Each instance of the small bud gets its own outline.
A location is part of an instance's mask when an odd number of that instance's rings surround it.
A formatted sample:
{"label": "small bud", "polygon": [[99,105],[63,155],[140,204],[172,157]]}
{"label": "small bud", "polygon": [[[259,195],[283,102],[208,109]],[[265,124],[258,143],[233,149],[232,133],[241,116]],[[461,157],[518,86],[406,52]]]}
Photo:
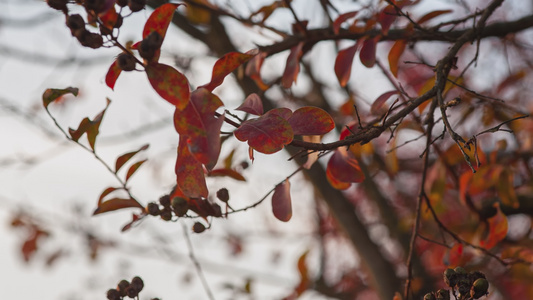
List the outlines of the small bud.
{"label": "small bud", "polygon": [[127,286],[128,288],[130,284],[126,279],[125,281],[124,279],[120,281],[117,286],[117,289],[122,297],[126,296],[126,292]]}
{"label": "small bud", "polygon": [[180,197],[174,197],[172,200],[171,206],[176,216],[180,217],[184,216],[187,212],[189,208],[189,205],[187,199]]}
{"label": "small bud", "polygon": [[117,59],[117,63],[119,68],[124,71],[130,71],[135,70],[136,62],[135,58],[130,54],[126,53],[122,53],[118,55]]}
{"label": "small bud", "polygon": [[479,278],[474,282],[470,291],[470,295],[475,299],[477,299],[487,294],[488,292],[489,285],[488,281],[484,278]]}
{"label": "small bud", "polygon": [[195,224],[194,222],[193,228],[193,232],[197,233],[201,233],[205,231],[206,227],[202,223],[198,222],[196,222]]}
{"label": "small bud", "polygon": [[120,300],[121,296],[119,291],[116,289],[109,289],[107,292],[107,299],[110,300]]}
{"label": "small bud", "polygon": [[217,191],[216,195],[219,200],[223,202],[228,202],[229,198],[229,193],[227,189],[226,188],[222,188]]}

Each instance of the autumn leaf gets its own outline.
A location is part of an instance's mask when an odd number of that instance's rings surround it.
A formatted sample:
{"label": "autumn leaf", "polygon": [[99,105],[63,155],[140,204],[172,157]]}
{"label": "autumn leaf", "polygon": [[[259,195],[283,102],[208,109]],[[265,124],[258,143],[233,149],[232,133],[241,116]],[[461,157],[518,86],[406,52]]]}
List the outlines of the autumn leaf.
{"label": "autumn leaf", "polygon": [[145,145],[144,145],[139,149],[135,151],[129,152],[120,156],[116,159],[115,166],[115,172],[119,172],[117,171],[135,155],[141,151],[148,149],[149,145],[147,144]]}
{"label": "autumn leaf", "polygon": [[176,109],[174,116],[174,125],[178,133],[186,139],[190,151],[199,162],[206,165],[207,169],[210,170],[214,167],[218,159],[221,144],[220,139],[220,131],[224,118],[222,117],[215,117],[215,111],[224,104],[218,97],[205,88],[199,88],[192,93],[190,103],[182,110]]}
{"label": "autumn leaf", "polygon": [[263,52],[261,52],[254,57],[246,64],[245,73],[245,74],[253,80],[254,80],[256,84],[260,89],[264,91],[268,89],[269,85],[265,84],[262,79],[260,71],[264,61],[267,55],[267,53]]}
{"label": "autumn leaf", "polygon": [[300,67],[299,68],[300,61],[302,54],[302,50],[304,43],[300,42],[298,45],[291,48],[290,53],[287,59],[286,65],[281,81],[281,86],[287,89],[291,87],[294,81],[295,83],[299,73]]}
{"label": "autumn leaf", "polygon": [[234,133],[235,137],[242,142],[247,141],[249,146],[262,153],[271,154],[283,149],[284,145],[289,144],[293,138],[293,132],[291,126],[284,117],[270,111],[260,117],[243,122],[239,128]]}
{"label": "autumn leaf", "polygon": [[342,50],[338,53],[336,58],[334,70],[338,80],[341,87],[345,87],[350,77],[354,58],[356,52],[360,45],[359,41],[352,46]]}
{"label": "autumn leaf", "polygon": [[107,212],[115,211],[120,209],[129,208],[137,208],[144,209],[138,202],[132,199],[126,198],[114,198],[107,200],[99,204],[95,211],[94,210],[93,215],[101,214]]}
{"label": "autumn leaf", "polygon": [[281,221],[287,222],[291,219],[292,215],[292,207],[290,193],[290,183],[287,178],[284,182],[276,186],[272,198],[272,208],[274,216]]}
{"label": "autumn leaf", "polygon": [[376,48],[378,40],[381,38],[379,35],[377,37],[365,39],[361,48],[360,55],[360,59],[363,65],[364,65],[368,68],[372,68],[374,65],[376,61]]}
{"label": "autumn leaf", "polygon": [[240,66],[248,61],[254,57],[258,52],[254,50],[247,53],[232,52],[225,54],[222,58],[218,59],[213,68],[211,81],[207,85],[200,86],[210,91],[212,91],[217,87],[222,84],[226,76],[228,75]]}
{"label": "autumn leaf", "polygon": [[192,198],[204,197],[208,197],[208,191],[205,180],[204,174],[204,170],[201,163],[190,153],[186,137],[180,136],[178,148],[178,155],[175,167],[175,171],[177,178],[177,184],[185,196]]}
{"label": "autumn leaf", "polygon": [[232,169],[228,168],[225,168],[221,169],[215,169],[209,172],[208,175],[210,177],[229,177],[239,181],[246,181],[246,179],[238,172]]}
{"label": "autumn leaf", "polygon": [[89,144],[92,150],[94,150],[96,138],[99,133],[99,128],[104,115],[111,102],[108,98],[107,103],[103,111],[98,114],[92,121],[88,118],[84,118],[80,123],[80,124],[76,130],[69,128],[69,133],[72,139],[77,142],[82,135],[86,133]]}
{"label": "autumn leaf", "polygon": [[444,14],[450,13],[453,11],[451,10],[437,10],[428,13],[421,17],[416,23],[420,25],[434,18]]}
{"label": "autumn leaf", "polygon": [[166,3],[160,6],[154,10],[146,22],[143,31],[142,35],[143,39],[147,37],[150,33],[154,31],[160,34],[163,39],[164,39],[173,15],[175,11],[181,4]]}
{"label": "autumn leaf", "polygon": [[253,93],[249,95],[248,96],[245,100],[236,110],[238,110],[259,116],[263,114],[263,106],[261,98],[255,93]]}
{"label": "autumn leaf", "polygon": [[404,40],[397,40],[394,44],[390,50],[388,57],[390,71],[396,78],[398,75],[398,66],[400,58],[404,51],[407,44],[408,43]]}
{"label": "autumn leaf", "polygon": [[383,106],[385,103],[390,97],[400,93],[397,91],[388,91],[379,96],[372,104],[371,107],[371,113],[375,115],[379,115],[383,114],[388,110],[382,110]]}
{"label": "autumn leaf", "polygon": [[49,104],[53,102],[62,96],[68,94],[72,94],[77,97],[79,90],[78,88],[68,87],[69,88],[61,89],[46,89],[42,97],[43,101],[43,105],[46,109],[49,105]]}
{"label": "autumn leaf", "polygon": [[359,11],[354,11],[346,13],[345,13],[338,16],[335,20],[332,25],[333,30],[335,34],[338,34],[340,30],[341,25],[346,21],[354,17],[358,14]]}
{"label": "autumn leaf", "polygon": [[381,26],[381,31],[385,36],[388,32],[390,27],[396,18],[398,14],[396,11],[396,8],[392,5],[388,5],[379,13],[378,18],[378,22],[379,22]]}
{"label": "autumn leaf", "polygon": [[172,67],[167,65],[153,62],[146,66],[145,70],[150,83],[157,93],[164,99],[181,110],[188,105],[190,93],[188,79],[181,73]]}
{"label": "autumn leaf", "polygon": [[100,206],[103,201],[104,198],[111,193],[120,188],[110,187],[108,187],[102,192],[98,200],[98,206]]}
{"label": "autumn leaf", "polygon": [[355,156],[352,152],[344,148],[338,148],[331,157],[328,162],[327,167],[326,173],[328,180],[335,188],[340,189],[345,189],[349,187],[353,183],[362,182],[365,178],[363,173]]}
{"label": "autumn leaf", "polygon": [[508,229],[508,223],[507,218],[501,211],[499,203],[494,203],[494,207],[496,208],[497,212],[494,216],[488,219],[488,233],[486,238],[480,242],[480,245],[486,249],[491,249],[506,237]]}
{"label": "autumn leaf", "polygon": [[127,172],[125,181],[127,182],[131,177],[139,168],[142,164],[143,164],[148,160],[142,160],[140,161],[135,163],[131,165]]}
{"label": "autumn leaf", "polygon": [[[307,160],[303,167],[307,169],[310,169],[314,163],[318,160],[319,156],[319,152],[318,151],[314,151],[308,150],[307,153]],[[301,137],[303,141],[315,143],[319,143],[321,139],[321,136],[316,135],[312,135],[308,136],[309,135],[305,135]]]}
{"label": "autumn leaf", "polygon": [[310,106],[300,108],[293,112],[292,116],[288,120],[288,121],[292,128],[294,135],[322,135],[327,133],[334,129],[335,125],[333,120],[331,116],[325,111],[317,107],[308,107]]}
{"label": "autumn leaf", "polygon": [[114,90],[114,87],[117,80],[122,71],[122,69],[118,66],[118,62],[115,58],[115,60],[110,66],[106,75],[105,80],[107,86]]}

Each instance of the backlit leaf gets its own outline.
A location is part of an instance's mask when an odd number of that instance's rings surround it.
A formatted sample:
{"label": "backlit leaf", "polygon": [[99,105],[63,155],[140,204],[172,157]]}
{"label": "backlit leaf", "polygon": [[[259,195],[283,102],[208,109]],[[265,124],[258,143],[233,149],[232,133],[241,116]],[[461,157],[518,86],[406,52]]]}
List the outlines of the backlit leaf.
{"label": "backlit leaf", "polygon": [[144,209],[138,202],[132,199],[122,198],[113,198],[101,203],[93,213],[93,215],[101,214],[107,212],[115,211],[120,209],[129,208],[137,208]]}
{"label": "backlit leaf", "polygon": [[340,51],[339,52],[336,58],[335,65],[334,69],[338,80],[341,87],[345,87],[351,75],[351,71],[355,54],[360,45],[359,41],[352,46],[347,48]]}
{"label": "backlit leaf", "polygon": [[251,93],[245,100],[236,110],[238,110],[259,116],[263,114],[263,106],[261,98],[255,93]]}
{"label": "backlit leaf", "polygon": [[[343,147],[336,149],[328,162],[327,167],[327,171],[328,179],[334,179],[329,181],[334,183],[338,186],[346,187],[346,184],[350,185],[352,183],[362,182],[365,177],[354,154]],[[334,184],[333,186],[337,188]]]}
{"label": "backlit leaf", "polygon": [[300,42],[298,45],[291,48],[290,53],[287,59],[286,66],[284,72],[282,76],[281,83],[282,87],[287,89],[291,87],[294,81],[295,83],[299,73],[300,67],[299,68],[300,61],[302,54],[302,50],[304,43]]}
{"label": "backlit leaf", "polygon": [[487,238],[481,241],[480,245],[486,249],[490,249],[492,248],[506,237],[508,229],[508,223],[507,218],[501,211],[499,203],[495,203],[494,206],[497,210],[496,215],[488,219],[488,225],[489,225]]}
{"label": "backlit leaf", "polygon": [[300,108],[293,112],[292,116],[288,120],[288,121],[292,128],[294,135],[322,135],[327,133],[334,129],[335,125],[333,120],[331,116],[325,111],[317,107],[311,107],[309,106]]}
{"label": "backlit leaf", "polygon": [[[318,160],[319,156],[319,152],[318,151],[314,151],[308,150],[307,153],[307,160],[303,167],[307,169],[310,169],[314,163]],[[308,136],[309,135],[305,135],[303,136],[302,137],[303,141],[315,143],[319,143],[321,140],[321,136],[316,135],[312,135]]]}
{"label": "backlit leaf", "polygon": [[177,184],[185,196],[192,198],[207,197],[208,195],[208,191],[205,180],[204,174],[204,170],[201,163],[190,153],[189,148],[187,144],[186,137],[180,136],[178,148],[178,156],[176,162],[175,171],[177,178]]}
{"label": "backlit leaf", "polygon": [[119,68],[117,59],[111,65],[109,68],[105,78],[106,85],[112,89],[113,91],[116,81],[123,70]]}
{"label": "backlit leaf", "polygon": [[213,68],[211,82],[201,87],[208,89],[206,90],[213,91],[217,87],[222,84],[226,76],[228,75],[240,66],[245,63],[256,55],[255,50],[247,53],[232,52],[225,54],[222,58],[218,59]]}
{"label": "backlit leaf", "polygon": [[371,113],[375,115],[379,115],[383,114],[388,110],[383,111],[382,107],[389,98],[394,95],[400,93],[397,91],[388,91],[390,92],[386,92],[381,95],[372,103],[371,108]]}
{"label": "backlit leaf", "polygon": [[92,121],[88,118],[84,118],[80,123],[80,124],[76,130],[69,128],[69,133],[73,141],[78,141],[81,136],[86,132],[87,138],[90,146],[94,151],[95,142],[97,137],[99,133],[99,128],[104,115],[111,101],[107,98],[107,104],[103,111],[98,114]]}
{"label": "backlit leaf", "polygon": [[147,161],[148,160],[144,160],[137,162],[131,165],[126,175],[126,179],[125,181],[127,182],[133,174],[137,171],[139,167]]}
{"label": "backlit leaf", "polygon": [[284,145],[289,144],[293,138],[293,132],[290,125],[285,118],[270,111],[256,119],[252,119],[245,122],[234,132],[236,138],[241,141],[247,141],[249,146],[262,153],[271,154],[283,149]]}
{"label": "backlit leaf", "polygon": [[139,152],[144,150],[148,149],[149,145],[147,144],[135,151],[124,154],[117,158],[115,165],[115,172],[119,172],[117,171],[130,159]]}
{"label": "backlit leaf", "polygon": [[43,102],[44,107],[47,108],[49,104],[66,94],[72,94],[77,97],[79,90],[78,88],[68,87],[69,88],[61,89],[46,89],[42,96]]}
{"label": "backlit leaf", "polygon": [[354,17],[358,14],[359,11],[353,11],[351,12],[345,13],[338,16],[337,18],[333,23],[332,27],[335,34],[338,34],[341,26],[345,21]]}
{"label": "backlit leaf", "polygon": [[276,186],[272,198],[272,208],[274,216],[281,221],[286,222],[290,220],[292,216],[292,206],[290,194],[290,183],[287,178],[284,182]]}
{"label": "backlit leaf", "polygon": [[170,103],[176,106],[177,109],[182,110],[188,105],[190,93],[188,79],[181,73],[172,67],[164,64],[154,62],[147,65],[145,70],[148,78],[152,86],[161,97]]}
{"label": "backlit leaf", "polygon": [[238,172],[232,169],[226,168],[222,169],[215,169],[209,172],[208,175],[210,177],[229,177],[239,181],[246,181],[246,179]]}
{"label": "backlit leaf", "polygon": [[166,32],[171,21],[173,15],[175,11],[181,4],[166,3],[160,6],[154,10],[146,22],[143,31],[142,35],[143,39],[147,37],[151,32],[155,31],[159,33],[164,40]]}
{"label": "backlit leaf", "polygon": [[224,104],[218,97],[205,88],[199,88],[192,93],[190,103],[182,110],[176,109],[174,116],[174,125],[178,133],[186,139],[190,151],[199,162],[206,165],[208,170],[212,169],[215,165],[218,159],[221,144],[220,139],[220,130],[224,119],[223,117],[215,118],[215,111]]}
{"label": "backlit leaf", "polygon": [[207,6],[210,6],[210,3],[206,0],[192,0],[192,3],[190,3],[186,7],[186,14],[187,18],[191,23],[198,24],[208,24],[211,19],[211,15],[210,11],[203,8],[197,5],[195,5],[195,3]]}
{"label": "backlit leaf", "polygon": [[389,65],[391,73],[396,77],[398,76],[398,66],[400,58],[404,51],[407,44],[408,43],[404,40],[397,40],[394,44],[390,50],[388,57]]}
{"label": "backlit leaf", "polygon": [[380,38],[380,36],[375,36],[377,37],[366,39],[363,43],[359,56],[362,63],[364,65],[368,68],[369,68],[373,67],[376,61],[376,49],[377,43]]}

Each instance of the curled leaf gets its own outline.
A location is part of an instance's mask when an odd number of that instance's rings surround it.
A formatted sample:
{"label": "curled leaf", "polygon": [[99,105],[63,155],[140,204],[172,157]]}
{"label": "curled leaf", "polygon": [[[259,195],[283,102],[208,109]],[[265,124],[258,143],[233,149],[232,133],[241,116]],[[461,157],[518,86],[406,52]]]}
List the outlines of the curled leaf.
{"label": "curled leaf", "polygon": [[259,116],[263,114],[263,106],[261,98],[255,93],[253,93],[249,95],[248,96],[245,100],[236,110],[238,110]]}
{"label": "curled leaf", "polygon": [[61,89],[47,89],[43,94],[42,98],[44,107],[47,108],[49,104],[66,94],[72,94],[77,97],[79,90],[78,88],[68,87],[69,88]]}
{"label": "curled leaf", "polygon": [[124,154],[117,158],[115,165],[115,172],[119,172],[117,171],[128,161],[135,155],[141,151],[148,149],[149,145],[147,144],[135,151]]}
{"label": "curled leaf", "polygon": [[256,55],[256,51],[252,51],[248,53],[231,52],[226,54],[222,57],[218,59],[213,68],[211,81],[207,84],[202,87],[210,91],[212,91],[217,87],[222,84],[226,76],[228,75],[240,66],[246,62],[251,59]]}
{"label": "curled leaf", "polygon": [[287,89],[291,87],[294,81],[295,83],[300,69],[299,65],[302,55],[302,51],[304,43],[300,42],[297,46],[294,46],[291,50],[289,55],[287,59],[286,66],[282,77],[281,82],[282,87]]}

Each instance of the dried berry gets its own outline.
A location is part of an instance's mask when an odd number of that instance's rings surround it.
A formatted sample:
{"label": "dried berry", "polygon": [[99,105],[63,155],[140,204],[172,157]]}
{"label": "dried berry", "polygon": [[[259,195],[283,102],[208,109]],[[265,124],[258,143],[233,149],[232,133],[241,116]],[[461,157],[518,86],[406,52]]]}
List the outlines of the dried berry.
{"label": "dried berry", "polygon": [[71,35],[75,36],[79,35],[80,32],[85,31],[85,22],[82,16],[78,14],[74,14],[69,16],[68,15],[66,22],[67,27],[71,30]]}
{"label": "dried berry", "polygon": [[114,25],[113,24],[113,28],[119,28],[121,27],[123,23],[123,19],[122,15],[118,14],[117,17],[117,18]]}
{"label": "dried berry", "polygon": [[453,288],[456,284],[457,282],[457,276],[456,272],[452,269],[451,268],[447,268],[444,273],[443,275],[444,279],[444,281],[446,284],[448,286]]}
{"label": "dried berry", "polygon": [[116,289],[109,289],[107,292],[107,299],[110,300],[120,300],[121,296],[119,291]]}
{"label": "dried berry", "polygon": [[128,5],[128,0],[116,0],[116,4],[120,6],[120,7],[124,7]]}
{"label": "dried berry", "polygon": [[131,285],[127,288],[126,289],[126,296],[130,298],[134,298],[138,296],[139,292]]}
{"label": "dried berry", "polygon": [[[153,202],[152,202],[147,205],[147,210],[148,214],[152,215],[153,216],[158,216],[161,212],[157,203]],[[119,57],[117,59],[119,67],[121,66],[120,59],[120,54]]]}
{"label": "dried berry", "polygon": [[128,3],[128,5],[131,11],[133,12],[137,12],[143,9],[145,9],[144,8],[146,4],[146,0],[129,0]]}
{"label": "dried berry", "polygon": [[475,299],[477,299],[487,294],[488,292],[489,285],[488,281],[484,278],[479,278],[474,282],[470,291],[470,295]]}
{"label": "dried berry", "polygon": [[138,276],[134,276],[136,277],[132,278],[130,285],[132,287],[138,292],[142,291],[143,287],[144,287],[144,283],[142,279]]}
{"label": "dried berry", "polygon": [[467,279],[462,279],[458,281],[457,286],[459,293],[462,297],[469,294],[471,287],[471,282]]}
{"label": "dried berry", "polygon": [[162,219],[166,221],[170,221],[172,218],[172,213],[170,209],[165,208],[161,213],[160,215],[161,219]]}
{"label": "dried berry", "polygon": [[68,0],[47,0],[47,4],[52,8],[58,10],[60,10],[66,12],[68,11],[67,6]]}
{"label": "dried berry", "polygon": [[171,204],[170,201],[170,197],[169,195],[165,195],[160,197],[159,201],[162,206],[166,208],[170,208]]}
{"label": "dried berry", "polygon": [[174,197],[172,200],[171,206],[176,216],[180,217],[184,216],[187,212],[189,208],[189,205],[187,199],[180,197]]}
{"label": "dried berry", "polygon": [[229,199],[229,193],[227,189],[226,188],[222,188],[217,191],[216,195],[219,200],[223,202],[227,202]]}
{"label": "dried berry", "polygon": [[99,13],[104,11],[106,7],[106,1],[104,0],[85,0],[84,3],[84,7],[88,10],[94,11],[95,13]]}
{"label": "dried berry", "polygon": [[[130,54],[126,53],[122,53],[118,55],[117,59],[117,63],[119,68],[124,71],[130,71],[135,70],[136,62],[135,58]],[[159,208],[157,204],[155,203],[150,203],[147,208],[149,213],[154,216],[159,215]],[[151,213],[154,212],[154,214]]]}
{"label": "dried berry", "polygon": [[120,292],[120,296],[124,297],[125,295],[126,297],[126,289],[129,287],[130,283],[126,280],[124,279],[120,281],[117,286],[117,290]]}
{"label": "dried berry", "polygon": [[87,31],[88,30],[84,30],[75,36],[78,40],[83,46],[95,49],[100,48],[103,44],[103,39],[101,35]]}
{"label": "dried berry", "polygon": [[217,218],[222,217],[222,211],[220,205],[219,205],[216,203],[212,204],[211,205],[213,209],[213,213],[212,215]]}
{"label": "dried berry", "polygon": [[138,49],[140,56],[147,60],[151,60],[154,58],[156,53],[160,48],[162,44],[163,40],[162,36],[157,32],[153,30],[146,38],[142,40],[138,48]]}
{"label": "dried berry", "polygon": [[192,231],[196,233],[201,233],[205,231],[206,227],[202,223],[198,222],[196,222],[196,224],[195,222],[192,229],[194,230]]}

